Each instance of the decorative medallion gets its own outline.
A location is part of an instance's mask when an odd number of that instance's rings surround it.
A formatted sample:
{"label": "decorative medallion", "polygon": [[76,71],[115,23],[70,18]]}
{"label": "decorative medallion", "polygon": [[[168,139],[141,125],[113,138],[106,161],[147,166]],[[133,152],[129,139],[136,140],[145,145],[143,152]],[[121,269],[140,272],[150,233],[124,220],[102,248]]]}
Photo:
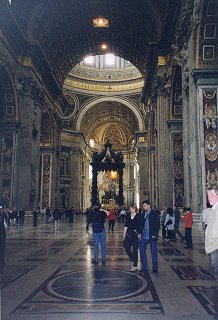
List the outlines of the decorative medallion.
{"label": "decorative medallion", "polygon": [[205,139],[205,152],[207,159],[211,161],[215,161],[217,158],[217,138],[215,134],[213,133],[208,133]]}

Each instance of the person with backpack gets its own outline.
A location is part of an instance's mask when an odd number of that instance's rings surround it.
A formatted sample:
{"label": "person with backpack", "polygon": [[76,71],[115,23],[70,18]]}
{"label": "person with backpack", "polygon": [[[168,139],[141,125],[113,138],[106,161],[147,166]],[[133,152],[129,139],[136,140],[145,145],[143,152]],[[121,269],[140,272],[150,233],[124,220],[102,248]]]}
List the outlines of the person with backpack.
{"label": "person with backpack", "polygon": [[165,226],[167,234],[167,241],[176,241],[175,230],[175,217],[174,212],[172,208],[168,208],[167,211],[165,223]]}
{"label": "person with backpack", "polygon": [[90,221],[92,224],[93,231],[94,251],[94,258],[92,261],[93,264],[97,265],[98,263],[99,244],[101,245],[102,263],[103,264],[105,264],[106,260],[106,234],[104,225],[106,217],[109,216],[109,212],[105,210],[101,210],[98,206],[94,206],[91,211],[90,216]]}

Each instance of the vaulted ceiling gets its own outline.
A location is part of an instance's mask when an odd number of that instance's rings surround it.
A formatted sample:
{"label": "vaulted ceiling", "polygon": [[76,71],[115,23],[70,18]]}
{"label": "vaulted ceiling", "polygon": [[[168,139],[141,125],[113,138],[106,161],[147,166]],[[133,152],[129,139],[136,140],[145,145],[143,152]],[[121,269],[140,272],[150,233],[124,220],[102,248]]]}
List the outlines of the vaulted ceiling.
{"label": "vaulted ceiling", "polygon": [[101,145],[105,144],[109,139],[112,144],[115,150],[124,150],[131,147],[132,141],[134,138],[134,133],[139,130],[139,125],[135,115],[133,111],[126,106],[118,102],[109,101],[96,104],[87,111],[82,120],[81,126],[81,130],[84,134],[88,144],[90,139],[93,139],[97,144]]}
{"label": "vaulted ceiling", "polygon": [[[45,59],[48,63],[57,82],[62,86],[64,80],[70,69],[80,61],[88,54],[101,54],[100,46],[102,42],[106,42],[109,46],[111,51],[131,62],[138,68],[143,75],[146,75],[146,71],[153,58],[153,47],[160,51],[167,50],[175,25],[180,8],[180,4],[181,0],[13,0],[11,8],[13,16],[27,39],[32,45],[40,47]],[[92,24],[92,19],[100,16],[109,19],[109,28],[94,28]]]}

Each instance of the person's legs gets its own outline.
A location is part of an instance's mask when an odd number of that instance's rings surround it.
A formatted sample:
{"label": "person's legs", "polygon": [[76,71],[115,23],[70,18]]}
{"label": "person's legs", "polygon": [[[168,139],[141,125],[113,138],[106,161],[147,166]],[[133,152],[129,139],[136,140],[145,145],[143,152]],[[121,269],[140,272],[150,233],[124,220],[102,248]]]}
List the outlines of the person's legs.
{"label": "person's legs", "polygon": [[115,221],[116,220],[113,220],[111,221],[112,231],[114,231]]}
{"label": "person's legs", "polygon": [[5,230],[3,230],[1,231],[0,240],[0,264],[4,264],[5,248],[6,238],[6,234]]}
{"label": "person's legs", "polygon": [[109,222],[109,226],[108,230],[110,230],[112,225],[112,221],[110,219]]}
{"label": "person's legs", "polygon": [[188,248],[192,248],[192,229],[190,228],[185,228],[185,232],[186,244]]}
{"label": "person's legs", "polygon": [[125,250],[131,261],[134,262],[134,256],[131,251],[131,246],[133,245],[133,241],[132,243],[131,239],[128,239],[125,243]]}
{"label": "person's legs", "polygon": [[166,237],[166,230],[164,224],[162,226],[162,238],[165,239]]}
{"label": "person's legs", "polygon": [[150,246],[152,258],[153,271],[158,271],[158,263],[157,248],[157,241],[155,240],[151,240],[150,242]]}
{"label": "person's legs", "polygon": [[182,241],[184,240],[184,237],[181,233],[179,229],[179,226],[175,226],[175,234],[179,236]]}
{"label": "person's legs", "polygon": [[218,280],[218,249],[214,251],[210,254],[211,264],[213,268],[214,272],[215,279]]}
{"label": "person's legs", "polygon": [[104,229],[103,232],[99,234],[101,236],[99,236],[101,248],[102,260],[102,262],[105,262],[106,258],[106,234]]}
{"label": "person's legs", "polygon": [[147,257],[146,253],[147,245],[149,241],[150,240],[142,239],[140,243],[140,256],[141,260],[142,268],[144,271],[148,271]]}
{"label": "person's legs", "polygon": [[94,258],[95,262],[98,262],[98,258],[99,244],[99,233],[93,233],[94,249]]}
{"label": "person's legs", "polygon": [[133,252],[134,262],[133,266],[136,267],[137,267],[138,263],[138,248],[139,246],[137,236],[134,238],[133,245]]}

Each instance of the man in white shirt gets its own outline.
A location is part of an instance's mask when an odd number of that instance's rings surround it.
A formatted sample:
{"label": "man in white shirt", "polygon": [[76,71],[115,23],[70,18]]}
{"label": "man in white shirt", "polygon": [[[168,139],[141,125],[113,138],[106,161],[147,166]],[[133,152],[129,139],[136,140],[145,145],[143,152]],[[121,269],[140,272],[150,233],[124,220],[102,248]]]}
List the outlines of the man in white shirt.
{"label": "man in white shirt", "polygon": [[207,227],[208,221],[212,208],[210,206],[209,208],[205,208],[202,212],[202,230],[205,231]]}
{"label": "man in white shirt", "polygon": [[205,234],[205,247],[206,253],[210,254],[211,263],[214,270],[214,276],[217,281],[218,281],[218,188],[216,187],[211,187],[213,188],[209,188],[207,193],[208,195],[208,200],[212,208],[208,219],[208,223]]}

